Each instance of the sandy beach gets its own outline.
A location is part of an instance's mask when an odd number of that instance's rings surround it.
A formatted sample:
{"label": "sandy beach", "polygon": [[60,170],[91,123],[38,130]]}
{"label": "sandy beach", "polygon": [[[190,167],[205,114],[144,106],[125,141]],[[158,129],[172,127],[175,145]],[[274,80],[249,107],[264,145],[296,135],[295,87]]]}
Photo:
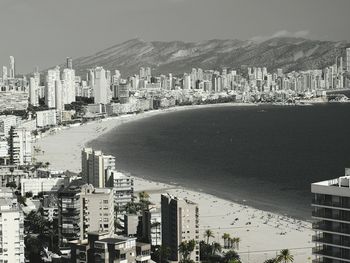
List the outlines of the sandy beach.
{"label": "sandy beach", "polygon": [[[241,241],[237,250],[241,256],[243,262],[263,262],[267,259],[274,257],[279,250],[286,248],[290,249],[296,262],[304,263],[312,261],[311,250],[312,245],[312,232],[310,223],[302,221],[235,203],[201,192],[197,192],[174,185],[170,185],[146,180],[139,178],[135,178],[135,191],[146,191],[150,194],[152,202],[160,202],[160,194],[167,192],[176,196],[189,199],[199,204],[200,216],[200,228],[203,233],[207,229],[213,230],[215,236],[214,241],[224,244],[221,236],[225,233],[229,233],[231,237],[239,237]],[[113,129],[117,129],[123,123],[173,111],[204,107],[215,107],[219,105],[204,105],[200,106],[187,106],[148,112],[140,114],[120,116],[97,121],[74,127],[59,129],[49,135],[44,136],[35,142],[35,146],[40,150],[35,153],[36,161],[50,162],[50,168],[60,170],[80,171],[81,165],[80,158],[81,150],[87,142]],[[223,106],[233,106],[231,103]]]}

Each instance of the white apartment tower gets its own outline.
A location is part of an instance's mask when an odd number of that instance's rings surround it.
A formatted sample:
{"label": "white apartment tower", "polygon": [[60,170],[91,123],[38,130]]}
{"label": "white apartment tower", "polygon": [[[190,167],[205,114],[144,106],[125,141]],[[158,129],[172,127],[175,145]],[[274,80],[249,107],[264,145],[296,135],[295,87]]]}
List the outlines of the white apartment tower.
{"label": "white apartment tower", "polygon": [[108,188],[95,188],[90,184],[82,185],[80,197],[81,204],[80,208],[81,208],[80,216],[81,214],[81,230],[80,237],[84,239],[87,238],[87,232],[107,232],[111,237],[114,232],[114,208],[113,191]]}
{"label": "white apartment tower", "polygon": [[3,66],[2,69],[2,77],[3,81],[7,80],[8,76],[8,71],[6,66]]}
{"label": "white apartment tower", "polygon": [[106,77],[106,73],[103,67],[96,67],[95,70],[94,83],[93,90],[94,96],[94,100],[95,104],[99,104],[99,103],[103,104],[107,104],[109,102],[108,97],[108,82]]}
{"label": "white apartment tower", "polygon": [[17,263],[25,263],[24,250],[24,219],[23,212],[18,208],[17,203],[15,197],[9,197],[8,194],[4,194],[2,193],[0,197],[0,230],[1,228],[0,237],[0,262]]}
{"label": "white apartment tower", "polygon": [[59,93],[60,87],[60,70],[59,66],[55,66],[57,68],[48,70],[47,77],[46,75],[45,95],[45,104],[50,108],[56,108],[56,96],[57,90]]}
{"label": "white apartment tower", "polygon": [[62,97],[63,104],[69,104],[75,101],[76,92],[75,87],[75,71],[72,69],[67,68],[65,69],[64,69],[62,74],[63,94],[63,99]]}
{"label": "white apartment tower", "polygon": [[12,127],[10,131],[10,135],[9,146],[10,161],[12,164],[19,165],[26,165],[31,164],[32,160],[32,141],[31,132],[27,130],[24,128],[18,128]]}
{"label": "white apartment tower", "polygon": [[13,56],[10,56],[10,66],[9,77],[13,79],[14,77],[15,79],[15,60]]}
{"label": "white apartment tower", "polygon": [[39,99],[38,92],[39,84],[35,78],[34,77],[30,77],[29,84],[29,96],[30,104],[34,106],[38,106],[39,104]]}
{"label": "white apartment tower", "polygon": [[107,177],[110,178],[109,182],[107,186],[113,188],[114,202],[115,207],[117,208],[119,213],[123,213],[125,210],[125,206],[129,203],[133,201],[134,195],[134,180],[132,177],[116,171],[114,170],[108,169],[107,172]]}
{"label": "white apartment tower", "polygon": [[350,47],[346,49],[346,71],[349,72],[350,72]]}

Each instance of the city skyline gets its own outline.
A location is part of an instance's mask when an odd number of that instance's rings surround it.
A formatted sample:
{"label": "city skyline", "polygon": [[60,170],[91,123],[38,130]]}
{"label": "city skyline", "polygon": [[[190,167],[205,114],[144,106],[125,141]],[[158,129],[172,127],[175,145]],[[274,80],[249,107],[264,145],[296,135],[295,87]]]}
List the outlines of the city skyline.
{"label": "city skyline", "polygon": [[[106,1],[102,4],[94,0],[67,2],[67,0],[57,2],[37,0],[23,1],[14,1],[2,0],[0,11],[0,23],[8,25],[2,29],[4,35],[0,57],[1,64],[7,64],[9,55],[19,58],[17,72],[22,73],[32,72],[35,65],[42,69],[50,67],[61,62],[63,57],[70,56],[74,58],[90,54],[102,49],[133,38],[139,37],[148,41],[165,41],[178,40],[187,42],[214,39],[236,39],[261,41],[272,37],[285,36],[337,41],[344,40],[349,41],[350,35],[347,29],[348,21],[347,11],[350,6],[349,1],[337,0],[337,4],[329,1],[288,1],[266,0],[262,6],[261,1],[254,0],[246,1],[221,1],[219,6],[214,1],[201,0],[192,0]],[[14,16],[16,21],[8,23]],[[333,18],[324,20],[325,17]]]}

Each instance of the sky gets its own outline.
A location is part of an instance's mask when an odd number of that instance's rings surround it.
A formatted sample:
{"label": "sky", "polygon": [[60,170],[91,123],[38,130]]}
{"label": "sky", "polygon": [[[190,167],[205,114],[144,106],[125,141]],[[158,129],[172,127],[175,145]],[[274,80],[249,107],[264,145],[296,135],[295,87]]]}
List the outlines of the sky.
{"label": "sky", "polygon": [[9,65],[9,55],[15,56],[17,72],[26,73],[31,72],[37,65],[41,70],[64,62],[67,56],[75,58],[86,55],[90,55],[103,49],[136,37],[149,41],[159,40],[164,41],[178,40],[185,41],[196,41],[212,39],[234,39],[262,41],[275,36],[295,36],[323,40],[343,40],[350,41],[350,0],[0,0],[0,65]]}

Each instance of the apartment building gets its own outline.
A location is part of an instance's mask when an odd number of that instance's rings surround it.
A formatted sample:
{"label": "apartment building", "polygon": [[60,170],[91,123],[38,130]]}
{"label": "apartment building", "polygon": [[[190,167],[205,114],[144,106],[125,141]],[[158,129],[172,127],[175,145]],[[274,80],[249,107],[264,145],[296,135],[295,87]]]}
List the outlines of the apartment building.
{"label": "apartment building", "polygon": [[312,212],[312,216],[314,220],[313,227],[315,234],[312,239],[315,244],[313,251],[315,258],[314,263],[335,263],[350,262],[350,170],[348,167],[345,172],[345,176],[320,182],[313,183],[311,186],[311,191],[313,196],[312,203],[313,210]]}
{"label": "apartment building", "polygon": [[107,177],[110,178],[108,187],[112,187],[113,189],[114,199],[114,203],[118,211],[118,213],[123,213],[125,209],[126,204],[133,201],[134,195],[134,181],[132,177],[108,168],[107,173]]}
{"label": "apartment building", "polygon": [[15,198],[12,194],[5,190],[1,190],[0,199],[0,262],[17,263],[25,263],[24,250],[24,217],[22,212],[17,205],[17,202]]}
{"label": "apartment building", "polygon": [[46,193],[50,192],[57,191],[61,188],[66,186],[69,184],[69,180],[68,176],[63,178],[34,178],[22,179],[21,182],[21,192],[22,196],[24,196],[26,192],[32,192],[34,196],[38,195],[41,192]]}
{"label": "apartment building", "polygon": [[162,244],[161,239],[161,212],[160,208],[155,205],[151,204],[148,208],[142,211],[142,240],[147,243],[149,243],[153,246],[159,246]]}
{"label": "apartment building", "polygon": [[118,263],[147,263],[151,262],[151,258],[150,254],[151,248],[149,244],[140,243],[136,242],[136,238],[117,236],[110,237],[105,233],[95,233],[93,232],[88,234],[88,239],[83,241],[76,240],[70,242],[71,250],[71,262],[74,263],[111,263],[109,262]]}
{"label": "apartment building", "polygon": [[99,187],[101,188],[106,187],[109,183],[110,178],[107,175],[107,169],[115,170],[115,157],[110,155],[105,155],[100,151],[96,151],[91,148],[84,148],[82,151],[82,178],[86,183],[91,184],[95,187]]}
{"label": "apartment building", "polygon": [[87,233],[96,231],[99,232],[108,232],[111,236],[114,232],[114,204],[113,193],[112,189],[106,188],[95,188],[91,185],[85,184],[87,185],[82,186],[80,198],[81,198],[81,210],[80,214],[81,218],[82,226],[80,230],[80,235],[83,239],[87,238]]}
{"label": "apartment building", "polygon": [[87,232],[107,232],[113,235],[114,231],[114,216],[113,193],[111,189],[105,188],[106,189],[95,188],[91,185],[86,184],[81,180],[74,180],[66,187],[58,192],[58,214],[59,236],[61,243],[66,243],[69,241],[78,239],[83,241],[87,236]]}
{"label": "apartment building", "polygon": [[181,259],[178,249],[179,245],[183,242],[193,240],[197,242],[194,250],[189,257],[195,262],[199,262],[199,213],[198,204],[192,202],[188,200],[178,198],[169,194],[161,194],[162,228],[162,246],[168,247],[170,251],[169,261],[174,262],[179,262]]}
{"label": "apartment building", "polygon": [[32,160],[32,139],[31,132],[23,128],[18,128],[12,127],[10,130],[9,150],[10,160],[11,164],[20,165],[27,165],[31,164]]}

